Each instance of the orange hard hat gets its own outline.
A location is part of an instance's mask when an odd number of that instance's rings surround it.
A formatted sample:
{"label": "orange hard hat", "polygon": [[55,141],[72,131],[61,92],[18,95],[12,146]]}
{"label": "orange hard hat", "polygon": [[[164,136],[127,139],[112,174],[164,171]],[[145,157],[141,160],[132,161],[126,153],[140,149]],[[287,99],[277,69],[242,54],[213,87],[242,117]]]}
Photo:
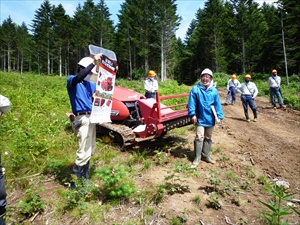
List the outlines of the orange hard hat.
{"label": "orange hard hat", "polygon": [[272,73],[277,73],[277,71],[278,70],[274,69],[273,68]]}
{"label": "orange hard hat", "polygon": [[236,79],[236,75],[234,73],[231,77],[233,80]]}
{"label": "orange hard hat", "polygon": [[151,69],[148,73],[148,76],[152,77],[156,76],[156,73],[152,70]]}
{"label": "orange hard hat", "polygon": [[245,77],[246,78],[247,78],[251,79],[251,75],[250,74],[246,74]]}

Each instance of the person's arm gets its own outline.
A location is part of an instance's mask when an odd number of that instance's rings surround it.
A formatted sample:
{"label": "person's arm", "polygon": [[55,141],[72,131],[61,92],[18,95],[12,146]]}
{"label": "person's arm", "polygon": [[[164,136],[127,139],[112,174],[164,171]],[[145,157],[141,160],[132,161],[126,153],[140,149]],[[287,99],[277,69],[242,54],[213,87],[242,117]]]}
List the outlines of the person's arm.
{"label": "person's arm", "polygon": [[242,94],[242,91],[239,89],[242,89],[242,85],[243,84],[239,83],[236,88],[237,88],[237,91]]}
{"label": "person's arm", "polygon": [[149,92],[148,81],[148,80],[147,78],[144,82],[144,88],[146,92]]}
{"label": "person's arm", "polygon": [[191,89],[188,101],[188,115],[190,118],[192,123],[195,124],[197,123],[196,106],[197,108],[197,97],[196,99],[197,94],[198,93],[194,92],[194,88],[192,88],[192,91]]}
{"label": "person's arm", "polygon": [[73,88],[75,86],[79,83],[83,81],[85,77],[89,74],[94,67],[95,66],[92,62],[90,65],[80,71],[72,80],[72,84]]}
{"label": "person's arm", "polygon": [[252,84],[254,91],[252,99],[253,97],[253,99],[257,97],[256,96],[258,95],[258,90],[255,84],[256,83],[252,83]]}
{"label": "person's arm", "polygon": [[230,79],[227,83],[227,88],[226,86],[227,90],[228,91],[229,91],[229,87]]}
{"label": "person's arm", "polygon": [[222,120],[224,120],[224,115],[221,104],[218,92],[217,90],[215,97],[214,103],[214,107],[216,111],[217,116],[221,123],[222,123]]}
{"label": "person's arm", "polygon": [[268,81],[268,86],[271,87],[272,86],[272,82],[273,82],[272,78],[269,78]]}
{"label": "person's arm", "polygon": [[83,81],[85,77],[89,74],[96,64],[98,60],[100,60],[102,56],[101,52],[100,54],[98,54],[94,55],[94,61],[89,65],[80,71],[79,72],[72,80],[72,84],[73,88],[77,84]]}

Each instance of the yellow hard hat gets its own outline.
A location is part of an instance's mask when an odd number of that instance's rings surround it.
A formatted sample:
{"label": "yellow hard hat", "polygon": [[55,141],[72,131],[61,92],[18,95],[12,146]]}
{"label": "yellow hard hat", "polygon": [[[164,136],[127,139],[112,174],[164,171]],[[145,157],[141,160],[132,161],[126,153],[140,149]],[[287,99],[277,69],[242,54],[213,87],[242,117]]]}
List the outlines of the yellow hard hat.
{"label": "yellow hard hat", "polygon": [[245,77],[246,78],[250,78],[251,80],[251,75],[250,74],[246,74]]}
{"label": "yellow hard hat", "polygon": [[148,76],[151,77],[152,77],[156,76],[156,73],[152,70],[151,69],[148,73]]}
{"label": "yellow hard hat", "polygon": [[277,73],[277,71],[278,70],[274,69],[273,68],[272,73]]}
{"label": "yellow hard hat", "polygon": [[233,80],[236,79],[236,75],[234,73],[231,77]]}

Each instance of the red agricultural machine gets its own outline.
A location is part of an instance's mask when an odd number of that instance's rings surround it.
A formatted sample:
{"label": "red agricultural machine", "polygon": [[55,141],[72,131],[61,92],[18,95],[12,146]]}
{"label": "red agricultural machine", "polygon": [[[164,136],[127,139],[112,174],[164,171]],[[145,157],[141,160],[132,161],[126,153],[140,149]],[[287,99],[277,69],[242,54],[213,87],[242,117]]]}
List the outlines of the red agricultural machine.
{"label": "red agricultural machine", "polygon": [[111,119],[112,123],[104,123],[97,125],[97,136],[107,135],[121,146],[126,146],[134,144],[134,143],[157,138],[166,134],[169,130],[191,124],[188,116],[187,103],[184,103],[167,106],[161,103],[163,100],[186,97],[190,94],[181,94],[165,96],[160,96],[158,92],[156,94],[156,100],[152,98],[146,99],[142,94],[119,86],[115,86],[112,102]]}
{"label": "red agricultural machine", "polygon": [[[166,96],[160,96],[158,92],[156,94],[156,100],[152,98],[146,99],[145,96],[137,92],[119,86],[115,86],[112,98],[112,105],[110,118],[112,122],[110,123],[102,123],[97,126],[97,135],[107,135],[112,138],[122,146],[127,146],[139,142],[156,138],[162,136],[172,129],[184,126],[191,124],[188,116],[187,103],[178,104],[167,106],[160,101],[170,99],[187,97],[190,94],[181,94]],[[117,58],[114,52],[94,45],[89,45],[89,48],[91,56],[100,53],[104,54],[111,59],[117,61]],[[67,113],[70,119],[74,118],[69,114]]]}
{"label": "red agricultural machine", "polygon": [[[168,106],[161,103],[162,100],[177,98],[187,97],[189,94],[182,94],[166,96],[160,96],[158,92],[156,94],[156,100],[152,98],[147,99],[141,94],[131,90],[116,86],[114,91],[111,115],[112,123],[106,123],[99,125],[99,133],[104,134],[109,134],[116,138],[119,143],[125,146],[133,144],[137,142],[148,140],[159,137],[167,133],[169,130],[191,124],[188,116],[187,103],[179,104]],[[180,107],[184,109],[175,109]]]}

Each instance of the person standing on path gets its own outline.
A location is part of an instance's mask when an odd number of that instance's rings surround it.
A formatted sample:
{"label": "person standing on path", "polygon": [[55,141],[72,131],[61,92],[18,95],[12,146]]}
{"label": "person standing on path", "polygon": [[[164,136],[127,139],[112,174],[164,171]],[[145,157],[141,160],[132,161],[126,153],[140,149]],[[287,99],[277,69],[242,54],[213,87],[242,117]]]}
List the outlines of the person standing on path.
{"label": "person standing on path", "polygon": [[[93,57],[86,57],[82,58],[78,64],[78,70],[76,75],[70,75],[67,80],[67,85],[66,85],[70,101],[72,107],[72,111],[75,116],[75,120],[73,122],[73,126],[77,139],[78,144],[78,148],[76,152],[76,159],[75,163],[73,167],[73,172],[79,180],[83,176],[87,181],[89,178],[89,162],[91,157],[94,153],[96,145],[96,124],[90,122],[90,116],[92,109],[93,97],[92,97],[96,90],[96,83],[91,82],[89,81],[93,73],[91,72],[97,63],[101,58],[102,54],[98,54]],[[71,183],[71,187],[74,188],[75,183]]]}
{"label": "person standing on path", "polygon": [[151,69],[148,73],[148,79],[147,77],[144,83],[145,95],[146,98],[152,98],[156,99],[156,94],[155,94],[158,90],[158,83],[156,79],[155,80],[156,73],[152,70]]}
{"label": "person standing on path", "polygon": [[285,108],[285,106],[283,104],[282,95],[280,90],[281,78],[281,77],[277,75],[277,70],[275,69],[272,70],[272,75],[268,80],[268,85],[270,89],[270,96],[271,102],[275,110],[276,108],[276,101],[275,97],[277,97],[280,108]]}
{"label": "person standing on path", "polygon": [[212,159],[211,159],[209,154],[211,149],[212,141],[212,135],[215,125],[215,121],[222,123],[224,116],[220,100],[217,89],[212,85],[213,72],[209,69],[204,69],[200,76],[200,82],[192,88],[189,95],[188,106],[188,115],[191,119],[191,122],[196,125],[196,134],[194,142],[194,149],[195,157],[191,167],[195,168],[200,164],[201,159],[206,162],[214,164],[216,162]]}
{"label": "person standing on path", "polygon": [[235,74],[230,77],[232,78],[228,80],[227,85],[228,94],[227,95],[225,105],[228,105],[230,101],[231,96],[232,98],[231,104],[234,105],[236,101],[236,96],[237,88],[240,84],[240,82],[236,79],[236,75]]}
{"label": "person standing on path", "polygon": [[238,88],[242,90],[237,90],[241,93],[241,97],[243,108],[244,108],[244,112],[247,122],[250,122],[250,118],[248,112],[248,105],[249,105],[253,113],[254,117],[254,122],[258,121],[257,120],[257,110],[254,100],[258,93],[258,90],[255,84],[256,83],[251,82],[251,76],[252,75],[248,74],[243,78],[245,78],[245,82],[239,85]]}

